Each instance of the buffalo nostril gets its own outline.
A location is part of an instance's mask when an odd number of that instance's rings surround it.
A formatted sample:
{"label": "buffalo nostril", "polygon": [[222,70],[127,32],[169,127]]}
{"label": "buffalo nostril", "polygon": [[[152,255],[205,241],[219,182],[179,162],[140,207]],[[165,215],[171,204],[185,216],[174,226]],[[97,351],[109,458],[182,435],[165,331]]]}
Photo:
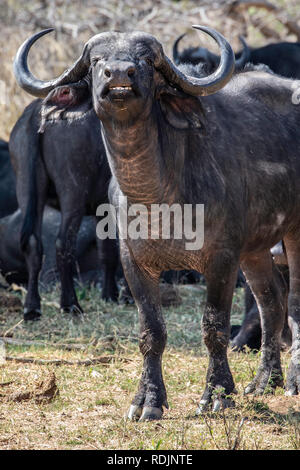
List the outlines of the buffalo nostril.
{"label": "buffalo nostril", "polygon": [[105,69],[104,72],[104,73],[106,77],[110,77],[111,75],[111,73],[109,69]]}
{"label": "buffalo nostril", "polygon": [[135,68],[134,67],[130,67],[127,72],[127,73],[129,77],[133,76],[135,72]]}

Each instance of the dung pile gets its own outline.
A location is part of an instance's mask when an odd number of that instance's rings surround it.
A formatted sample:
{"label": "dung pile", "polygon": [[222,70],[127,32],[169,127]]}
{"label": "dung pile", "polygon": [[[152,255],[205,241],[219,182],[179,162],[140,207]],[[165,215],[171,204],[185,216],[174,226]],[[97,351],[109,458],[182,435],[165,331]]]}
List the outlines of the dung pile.
{"label": "dung pile", "polygon": [[8,387],[7,393],[0,393],[0,398],[6,401],[15,402],[20,402],[30,400],[32,400],[37,403],[49,403],[59,394],[59,390],[57,385],[56,378],[54,372],[49,372],[44,378],[36,381],[32,390],[13,391],[11,390],[13,382],[1,384],[0,385],[5,386],[7,385]]}

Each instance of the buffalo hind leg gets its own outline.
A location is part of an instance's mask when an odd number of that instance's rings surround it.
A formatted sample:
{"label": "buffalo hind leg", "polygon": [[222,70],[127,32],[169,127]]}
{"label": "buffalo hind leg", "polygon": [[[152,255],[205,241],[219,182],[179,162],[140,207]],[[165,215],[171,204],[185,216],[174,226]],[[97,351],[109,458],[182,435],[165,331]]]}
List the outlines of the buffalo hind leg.
{"label": "buffalo hind leg", "polygon": [[300,239],[294,239],[287,237],[284,240],[287,256],[289,268],[289,287],[290,285],[288,300],[288,322],[292,335],[291,359],[288,370],[286,384],[286,395],[295,395],[300,394]]}
{"label": "buffalo hind leg", "polygon": [[117,302],[119,294],[117,285],[116,280],[116,272],[118,267],[119,259],[119,253],[117,241],[114,239],[107,238],[103,240],[99,240],[97,237],[97,247],[99,256],[101,263],[103,274],[102,298],[106,301],[110,301]]}
{"label": "buffalo hind leg", "polygon": [[25,204],[26,198],[24,197],[25,191],[20,182],[17,182],[18,199],[23,217],[22,230],[21,248],[25,258],[28,274],[27,292],[24,305],[24,321],[37,321],[41,316],[41,304],[39,292],[39,275],[41,270],[43,258],[42,233],[42,229],[43,215],[48,185],[47,178],[40,167],[38,173],[39,177],[38,186],[36,189],[36,195]]}
{"label": "buffalo hind leg", "polygon": [[78,302],[74,285],[73,277],[75,269],[74,269],[76,257],[76,242],[78,230],[79,230],[82,218],[82,213],[80,212],[71,213],[62,209],[62,216],[60,228],[56,243],[56,251],[57,267],[59,272],[61,284],[61,298],[60,303],[62,311],[76,315],[81,314],[82,310]]}
{"label": "buffalo hind leg", "polygon": [[284,326],[287,296],[287,286],[281,274],[276,267],[269,251],[250,256],[242,260],[241,266],[248,282],[251,288],[257,303],[261,319],[262,336],[261,355],[261,361],[256,375],[254,379],[245,389],[245,394],[252,393],[260,395],[268,391],[272,391],[278,386],[283,387],[283,377],[280,359],[281,334]]}
{"label": "buffalo hind leg", "polygon": [[127,415],[128,419],[144,421],[148,420],[161,419],[163,412],[163,406],[168,408],[166,391],[163,379],[162,370],[162,357],[166,342],[167,336],[166,329],[161,310],[159,291],[159,273],[147,272],[140,267],[138,267],[128,254],[124,255],[124,250],[122,250],[122,262],[125,275],[138,308],[140,325],[139,344],[140,350],[143,356],[143,369],[138,391],[133,400]]}
{"label": "buffalo hind leg", "polygon": [[27,293],[24,305],[24,320],[27,321],[31,320],[32,321],[38,320],[41,316],[41,305],[38,284],[39,273],[41,269],[43,252],[40,230],[35,230],[34,234],[31,234],[24,248],[23,252],[25,255],[28,273],[28,280]]}
{"label": "buffalo hind leg", "polygon": [[214,258],[209,264],[205,276],[207,287],[207,301],[202,320],[202,325],[203,337],[209,353],[209,362],[206,380],[206,387],[201,399],[199,406],[195,413],[198,415],[206,411],[212,403],[212,411],[218,411],[221,407],[226,408],[234,405],[231,395],[236,392],[232,375],[228,363],[227,352],[230,336],[230,313],[233,293],[236,281],[238,266],[238,262],[233,255],[224,253],[219,254],[215,253]]}

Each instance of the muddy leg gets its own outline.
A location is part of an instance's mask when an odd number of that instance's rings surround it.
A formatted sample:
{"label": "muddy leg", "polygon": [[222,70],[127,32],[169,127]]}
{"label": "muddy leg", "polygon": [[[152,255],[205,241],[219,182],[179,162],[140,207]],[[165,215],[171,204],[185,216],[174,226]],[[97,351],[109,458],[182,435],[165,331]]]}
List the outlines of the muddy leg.
{"label": "muddy leg", "polygon": [[124,272],[139,311],[140,330],[139,343],[140,350],[143,356],[143,370],[138,391],[133,400],[127,415],[129,419],[150,420],[162,418],[163,410],[163,406],[168,407],[166,391],[162,374],[162,355],[165,347],[167,336],[165,324],[162,316],[161,309],[159,291],[159,272],[150,274],[136,265],[130,257],[127,249],[126,254],[122,248],[122,261]]}
{"label": "muddy leg", "polygon": [[273,262],[269,251],[257,255],[249,256],[241,262],[241,266],[254,295],[257,303],[261,319],[262,334],[261,361],[255,378],[246,388],[245,393],[254,393],[258,395],[265,393],[266,391],[273,390],[278,386],[283,386],[283,378],[280,359],[280,345],[281,335],[284,324],[287,294],[287,290],[285,282]]}
{"label": "muddy leg", "polygon": [[73,277],[76,254],[76,241],[77,235],[83,215],[81,211],[72,212],[62,209],[62,216],[60,230],[56,242],[56,249],[57,267],[60,275],[61,283],[61,308],[63,311],[72,313],[76,315],[82,313],[82,310],[78,302],[74,286]]}
{"label": "muddy leg", "polygon": [[234,383],[227,359],[227,351],[230,335],[230,314],[233,291],[235,286],[238,266],[238,263],[232,256],[221,253],[222,254],[215,254],[214,258],[209,265],[209,271],[204,273],[207,285],[207,303],[203,317],[202,322],[203,337],[209,353],[209,364],[206,379],[206,387],[196,413],[199,414],[207,410],[210,404],[213,402],[212,407],[213,411],[217,411],[222,407],[226,407],[233,406],[233,401],[229,396],[235,392]]}

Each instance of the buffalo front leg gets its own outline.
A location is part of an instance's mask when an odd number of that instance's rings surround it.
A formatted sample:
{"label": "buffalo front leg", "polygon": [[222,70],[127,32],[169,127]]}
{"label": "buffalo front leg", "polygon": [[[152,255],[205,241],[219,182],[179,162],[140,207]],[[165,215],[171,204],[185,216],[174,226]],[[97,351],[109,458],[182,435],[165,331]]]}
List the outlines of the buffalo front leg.
{"label": "buffalo front leg", "polygon": [[159,273],[149,272],[142,268],[136,265],[128,254],[122,254],[122,261],[124,272],[139,311],[140,332],[139,337],[139,344],[140,350],[143,356],[143,369],[138,391],[133,400],[127,415],[129,419],[142,421],[148,420],[161,419],[163,412],[163,406],[168,408],[166,391],[163,379],[162,370],[162,356],[166,343],[167,336],[166,329],[161,310],[159,291]]}
{"label": "buffalo front leg", "polygon": [[288,322],[292,335],[291,359],[288,370],[286,384],[286,395],[295,395],[300,394],[300,240],[298,239],[285,238],[284,242],[286,250],[289,268],[289,281],[290,287],[288,299]]}
{"label": "buffalo front leg", "polygon": [[227,352],[230,336],[230,313],[233,293],[236,281],[238,267],[238,263],[235,258],[231,255],[224,253],[219,254],[215,253],[214,257],[205,273],[204,272],[207,285],[207,301],[202,320],[202,324],[203,338],[208,350],[209,356],[209,362],[206,380],[206,387],[201,399],[199,406],[196,412],[198,415],[207,410],[212,403],[212,411],[219,411],[219,409],[234,406],[231,394],[236,393],[232,375],[228,363]]}
{"label": "buffalo front leg", "polygon": [[245,393],[253,393],[260,395],[268,391],[272,391],[278,386],[283,387],[283,376],[281,367],[280,356],[281,333],[284,325],[287,297],[287,286],[281,274],[274,264],[269,251],[250,256],[242,260],[241,266],[248,282],[251,288],[257,303],[260,315],[262,332],[261,361],[256,375],[253,381],[245,388]]}
{"label": "buffalo front leg", "polygon": [[76,251],[76,241],[78,232],[82,218],[82,213],[78,212],[74,213],[66,212],[62,209],[62,218],[59,233],[56,242],[56,251],[57,267],[59,272],[61,283],[61,298],[60,302],[62,311],[76,315],[82,313],[82,310],[78,302],[74,286],[73,276],[75,271]]}

